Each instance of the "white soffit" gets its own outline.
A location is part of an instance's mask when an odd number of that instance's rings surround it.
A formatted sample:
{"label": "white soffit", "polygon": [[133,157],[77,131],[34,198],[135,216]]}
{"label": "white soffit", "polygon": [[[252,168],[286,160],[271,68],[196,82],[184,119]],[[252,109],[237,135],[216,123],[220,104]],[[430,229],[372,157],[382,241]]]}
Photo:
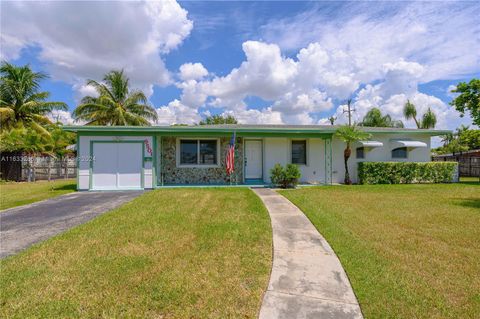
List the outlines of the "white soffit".
{"label": "white soffit", "polygon": [[396,147],[419,148],[426,148],[427,146],[427,144],[425,142],[409,140],[404,141],[400,140],[394,140],[396,141],[392,141],[393,145]]}
{"label": "white soffit", "polygon": [[360,144],[364,147],[372,148],[381,147],[383,146],[383,143],[378,141],[360,141]]}

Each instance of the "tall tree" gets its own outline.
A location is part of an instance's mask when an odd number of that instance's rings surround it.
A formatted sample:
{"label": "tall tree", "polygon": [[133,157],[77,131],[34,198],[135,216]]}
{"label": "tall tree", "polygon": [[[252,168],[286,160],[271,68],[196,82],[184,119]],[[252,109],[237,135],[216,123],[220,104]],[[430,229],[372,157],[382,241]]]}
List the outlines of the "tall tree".
{"label": "tall tree", "polygon": [[434,128],[436,124],[437,121],[436,116],[432,110],[429,107],[426,113],[422,115],[422,121],[420,122],[418,121],[417,116],[417,111],[415,105],[408,100],[404,106],[404,110],[403,111],[404,115],[407,120],[412,119],[414,120],[418,129],[425,129]]}
{"label": "tall tree", "polygon": [[122,71],[113,70],[105,75],[103,79],[103,83],[92,80],[87,80],[86,84],[94,87],[98,94],[98,97],[87,96],[82,99],[80,104],[75,110],[73,114],[75,119],[86,121],[88,125],[116,125],[123,126],[130,125],[135,126],[146,125],[150,125],[149,120],[157,121],[157,114],[155,108],[149,105],[147,98],[143,92],[139,90],[129,90],[129,80]]}
{"label": "tall tree", "polygon": [[346,143],[346,147],[344,151],[344,158],[345,174],[344,183],[349,185],[352,183],[350,178],[348,165],[348,161],[351,155],[351,144],[358,141],[370,139],[371,135],[363,131],[356,126],[344,125],[337,130],[335,134],[339,139]]}
{"label": "tall tree", "polygon": [[33,72],[29,65],[21,66],[16,66],[7,62],[2,62],[0,69],[0,125],[2,131],[9,130],[16,128],[24,128],[31,129],[42,135],[49,135],[49,132],[44,127],[52,123],[46,115],[56,109],[63,110],[67,110],[67,105],[62,102],[57,102],[47,101],[51,93],[44,91],[40,91],[40,84],[41,80],[46,79],[47,75],[40,72]]}
{"label": "tall tree", "polygon": [[403,123],[402,121],[392,120],[391,116],[387,114],[386,116],[382,114],[380,109],[376,108],[372,108],[364,117],[361,123],[359,123],[360,126],[373,127],[393,127],[400,128],[404,127]]}
{"label": "tall tree", "polygon": [[238,122],[236,118],[234,116],[230,115],[225,116],[219,115],[212,115],[214,116],[209,116],[205,118],[206,119],[201,121],[200,120],[199,125],[211,125],[230,124],[237,124]]}
{"label": "tall tree", "polygon": [[473,79],[468,83],[464,82],[460,82],[455,89],[450,92],[455,93],[460,93],[450,104],[456,108],[456,110],[460,112],[462,117],[468,110],[473,121],[473,124],[480,126],[480,79]]}

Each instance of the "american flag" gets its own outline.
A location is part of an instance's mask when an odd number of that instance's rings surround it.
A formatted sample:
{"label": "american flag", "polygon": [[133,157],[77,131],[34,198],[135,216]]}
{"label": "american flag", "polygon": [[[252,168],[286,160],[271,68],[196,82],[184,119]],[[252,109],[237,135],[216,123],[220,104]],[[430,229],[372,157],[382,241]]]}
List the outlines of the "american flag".
{"label": "american flag", "polygon": [[235,132],[234,132],[230,141],[229,148],[226,157],[226,171],[228,175],[229,175],[234,172],[234,168],[235,150],[235,142],[236,136]]}

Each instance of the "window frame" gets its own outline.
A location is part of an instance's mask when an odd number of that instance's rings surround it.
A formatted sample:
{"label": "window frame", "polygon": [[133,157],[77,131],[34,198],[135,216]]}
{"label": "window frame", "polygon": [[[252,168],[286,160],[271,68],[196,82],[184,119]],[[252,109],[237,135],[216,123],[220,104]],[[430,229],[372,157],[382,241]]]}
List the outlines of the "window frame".
{"label": "window frame", "polygon": [[[364,146],[360,146],[355,149],[355,158],[358,159],[365,159],[366,157],[366,151]],[[359,157],[358,154],[358,150],[361,149],[362,149],[362,157]]]}
{"label": "window frame", "polygon": [[[295,165],[302,166],[308,166],[309,160],[308,162],[309,150],[309,143],[308,139],[290,139],[290,144],[289,153],[290,163]],[[299,142],[297,141],[305,142],[305,163],[293,163],[293,142]]]}
{"label": "window frame", "polygon": [[[400,160],[404,159],[408,159],[409,151],[407,147],[398,147],[391,150],[391,158],[393,159]],[[396,149],[397,150],[400,149],[405,149],[405,157],[395,157],[393,153]]]}
{"label": "window frame", "polygon": [[[220,161],[221,163],[220,144],[220,138],[206,138],[186,137],[177,138],[176,147],[176,164],[177,168],[217,168],[221,166]],[[181,140],[195,140],[197,143],[197,164],[181,164]],[[200,141],[216,141],[216,164],[200,164]]]}

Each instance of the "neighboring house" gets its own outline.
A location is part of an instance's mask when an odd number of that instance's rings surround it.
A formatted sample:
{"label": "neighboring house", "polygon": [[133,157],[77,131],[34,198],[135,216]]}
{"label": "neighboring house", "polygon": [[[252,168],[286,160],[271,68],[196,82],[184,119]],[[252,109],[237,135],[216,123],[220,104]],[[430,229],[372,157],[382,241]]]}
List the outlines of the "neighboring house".
{"label": "neighboring house", "polygon": [[459,163],[459,176],[472,177],[480,177],[480,149],[475,150],[465,151],[462,152],[446,154],[433,155],[432,158],[433,161],[455,161]]}
{"label": "neighboring house", "polygon": [[[301,183],[316,184],[342,183],[344,176],[344,167],[343,154],[345,144],[335,137],[336,126],[268,125],[218,125],[214,126],[162,126],[140,127],[103,126],[67,126],[66,130],[78,133],[78,190],[142,189],[155,188],[170,185],[215,184],[270,184],[269,170],[277,163],[283,164],[294,163],[300,166],[302,173]],[[430,161],[430,136],[444,135],[448,131],[387,128],[366,128],[361,128],[373,135],[371,140],[357,143],[352,146],[353,152],[349,162],[353,181],[357,180],[357,163],[361,161],[410,161],[425,162]],[[230,138],[236,132],[235,172],[230,176],[226,175],[225,160]]]}

